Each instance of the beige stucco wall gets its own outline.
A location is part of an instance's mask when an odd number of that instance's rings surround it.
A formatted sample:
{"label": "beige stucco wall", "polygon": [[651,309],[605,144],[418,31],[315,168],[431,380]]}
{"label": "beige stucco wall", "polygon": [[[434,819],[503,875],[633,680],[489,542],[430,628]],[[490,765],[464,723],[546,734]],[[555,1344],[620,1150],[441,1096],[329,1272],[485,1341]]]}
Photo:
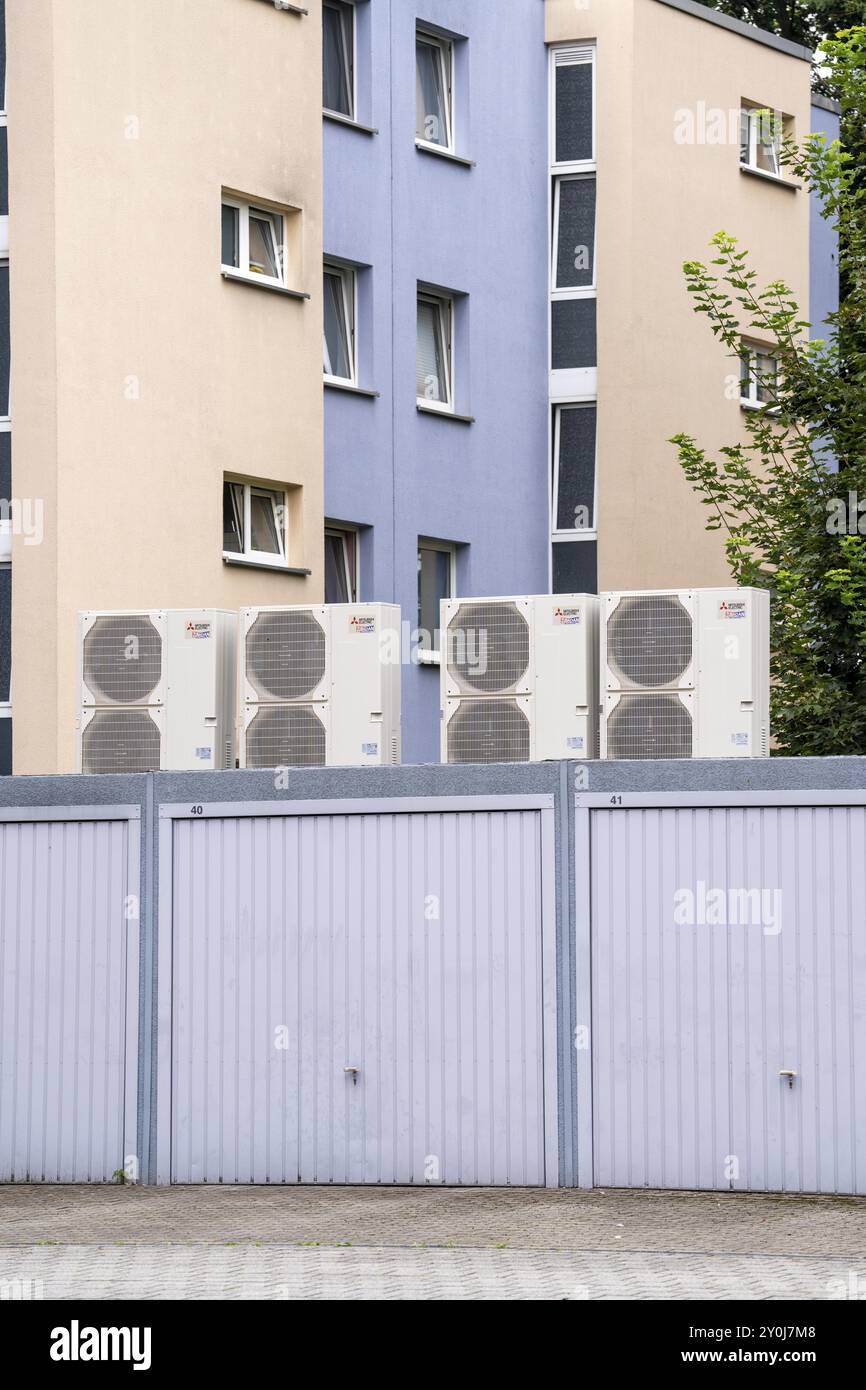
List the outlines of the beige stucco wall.
{"label": "beige stucco wall", "polygon": [[[16,774],[74,770],[77,705],[77,613],[81,609],[244,605],[322,599],[323,450],[321,265],[322,261],[321,0],[305,0],[310,17],[297,17],[253,0],[8,0],[14,495],[43,499],[45,537],[39,547],[13,542],[13,668],[14,764]],[[301,210],[298,257],[288,282],[313,297],[303,302],[223,280],[220,271],[220,196],[223,186]],[[225,471],[303,488],[290,547],[290,563],[313,570],[309,579],[222,563],[222,481]]]}
{"label": "beige stucco wall", "polygon": [[711,585],[729,580],[721,535],[705,531],[706,512],[682,474],[669,437],[685,430],[711,451],[744,438],[740,402],[725,395],[738,366],[714,340],[705,317],[693,313],[681,270],[684,260],[710,260],[708,241],[717,230],[731,231],[750,252],[761,282],[785,279],[807,313],[809,301],[809,200],[805,190],[793,192],[739,172],[739,145],[681,144],[676,142],[677,113],[699,107],[738,111],[743,98],[792,115],[797,137],[810,130],[810,73],[809,64],[654,0],[547,0],[547,38],[550,43],[597,40],[599,507],[599,588],[616,589]]}

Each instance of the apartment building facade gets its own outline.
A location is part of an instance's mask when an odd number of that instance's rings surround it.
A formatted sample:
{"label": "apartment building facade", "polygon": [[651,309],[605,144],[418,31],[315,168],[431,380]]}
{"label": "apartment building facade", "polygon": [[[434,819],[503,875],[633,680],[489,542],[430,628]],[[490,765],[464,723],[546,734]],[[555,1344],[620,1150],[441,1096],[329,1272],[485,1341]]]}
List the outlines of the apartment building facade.
{"label": "apartment building facade", "polygon": [[547,88],[543,6],[533,0],[428,0],[325,0],[325,439],[327,598],[338,600],[348,594],[400,602],[404,622],[403,757],[411,763],[439,760],[438,604],[456,594],[547,592],[546,397],[546,210],[544,202]]}
{"label": "apartment building facade", "polygon": [[[712,449],[745,438],[744,412],[754,404],[754,366],[741,386],[741,365],[715,343],[704,317],[693,313],[682,270],[685,260],[710,260],[709,238],[721,228],[738,236],[762,282],[783,278],[806,309],[810,302],[810,198],[788,177],[756,114],[763,107],[780,114],[790,133],[802,138],[811,128],[810,56],[807,51],[689,0],[547,0],[547,41],[551,50],[551,206],[553,247],[594,242],[598,261],[576,273],[568,259],[553,257],[551,372],[554,555],[563,544],[587,561],[553,563],[554,587],[616,589],[709,586],[729,580],[721,536],[705,530],[705,511],[679,468],[670,437],[684,431]],[[574,185],[596,191],[594,226],[589,196],[565,198]],[[581,520],[567,540],[558,533],[576,513]],[[752,364],[765,344],[746,343]],[[565,427],[573,415],[584,427]]]}
{"label": "apartment building facade", "polygon": [[39,539],[12,525],[12,693],[14,768],[20,774],[75,770],[79,690],[77,616],[80,610],[212,607],[321,600],[323,583],[323,412],[321,374],[322,155],[321,147],[322,0],[291,6],[256,0],[44,0],[8,0],[7,11],[15,441],[12,494],[41,517]]}
{"label": "apartment building facade", "polygon": [[[445,597],[721,584],[728,579],[722,545],[679,469],[669,436],[683,429],[711,447],[741,437],[750,386],[691,309],[681,270],[722,226],[740,236],[762,278],[785,278],[819,325],[838,297],[832,234],[803,190],[792,187],[748,113],[766,105],[795,133],[839,130],[833,103],[811,102],[808,53],[686,0],[417,0],[182,0],[88,0],[87,6],[3,0],[9,37],[11,238],[8,234],[5,98],[0,120],[0,396],[0,495],[15,505],[0,532],[0,769],[22,773],[75,768],[79,610],[396,600],[403,611],[403,760],[438,761],[438,601]],[[13,346],[16,462],[11,470],[10,341]]]}

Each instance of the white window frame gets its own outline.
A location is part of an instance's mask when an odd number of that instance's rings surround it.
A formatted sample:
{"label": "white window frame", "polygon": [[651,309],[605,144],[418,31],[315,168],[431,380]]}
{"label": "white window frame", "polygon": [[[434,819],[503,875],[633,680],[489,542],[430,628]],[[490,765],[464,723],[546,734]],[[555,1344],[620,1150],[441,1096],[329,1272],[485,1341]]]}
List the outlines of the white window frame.
{"label": "white window frame", "polygon": [[[777,381],[779,370],[779,359],[770,347],[745,339],[741,345],[740,355],[738,360],[740,365],[740,404],[742,409],[775,412],[779,408],[771,403],[760,400],[758,394],[759,385],[756,367],[756,359],[759,354],[769,357],[776,365]],[[742,361],[747,353],[749,357],[749,391],[747,395],[742,394]]]}
{"label": "white window frame", "polygon": [[767,178],[782,179],[781,150],[781,143],[784,130],[784,118],[780,112],[773,112],[773,118],[777,123],[776,139],[774,144],[776,164],[776,170],[768,170],[761,168],[757,161],[757,150],[760,143],[759,138],[760,117],[762,112],[766,112],[770,108],[752,106],[742,101],[741,106],[741,124],[744,117],[748,117],[749,130],[748,151],[748,158],[744,161],[742,157],[742,142],[740,149],[740,159],[741,167]]}
{"label": "white window frame", "polygon": [[[343,555],[349,602],[354,603],[359,602],[360,584],[359,532],[356,527],[326,522],[324,532],[326,537],[338,537],[343,544]],[[349,551],[345,539],[351,535],[354,539],[354,566],[349,557]]]}
{"label": "white window frame", "polygon": [[340,12],[344,35],[347,39],[346,59],[351,65],[351,69],[346,73],[347,85],[351,110],[348,115],[323,106],[325,112],[344,120],[357,121],[357,29],[355,5],[351,0],[324,0],[323,8],[334,8]]}
{"label": "white window frame", "polygon": [[[549,143],[551,172],[558,174],[575,173],[595,171],[597,167],[597,78],[595,45],[560,45],[550,50],[549,109]],[[558,68],[565,66],[577,66],[590,65],[592,72],[592,155],[588,160],[556,162],[556,73]]]}
{"label": "white window frame", "polygon": [[[570,402],[555,402],[552,407],[553,411],[552,433],[553,437],[553,474],[551,508],[551,539],[554,541],[558,539],[596,541],[598,537],[597,524],[598,494],[598,400],[594,397]],[[596,409],[596,435],[593,474],[592,527],[583,528],[561,528],[557,526],[559,503],[559,484],[561,429],[561,416],[563,411],[574,409]]]}
{"label": "white window frame", "polygon": [[416,84],[417,82],[417,45],[424,42],[437,50],[438,54],[445,98],[446,142],[442,143],[427,140],[416,131],[416,145],[440,153],[456,153],[456,111],[454,78],[455,68],[455,49],[453,40],[431,32],[419,24],[416,28]]}
{"label": "white window frame", "polygon": [[357,385],[357,366],[356,327],[358,319],[358,296],[357,273],[353,267],[326,258],[323,265],[323,274],[332,274],[340,277],[342,289],[344,314],[347,332],[347,342],[350,370],[350,375],[346,378],[337,376],[324,371],[324,381],[340,385]]}
{"label": "white window frame", "polygon": [[[287,288],[286,274],[287,266],[286,239],[287,229],[285,213],[266,205],[244,200],[223,192],[221,200],[221,207],[227,206],[238,210],[238,250],[239,266],[222,263],[222,271],[229,276],[246,280],[254,284],[262,284],[280,288]],[[250,230],[249,225],[251,216],[270,221],[274,227],[278,273],[275,277],[250,270]]]}
{"label": "white window frame", "polygon": [[[457,547],[456,543],[418,537],[417,550],[419,559],[422,550],[444,553],[450,557],[449,570],[449,589],[448,600],[457,598]],[[421,647],[420,638],[416,650],[418,663],[424,665],[441,665],[441,649]],[[421,630],[421,614],[419,610],[417,616],[419,633]]]}
{"label": "white window frame", "polygon": [[[0,416],[0,433],[11,433],[12,407],[12,375],[11,354],[10,350],[10,362],[7,401],[7,413]],[[11,278],[10,262],[8,254],[0,254],[0,268],[10,270],[10,282]],[[11,296],[10,298],[10,348],[11,350]]]}
{"label": "white window frame", "polygon": [[[266,482],[233,475],[225,475],[222,483],[243,487],[243,533],[244,549],[240,552],[223,550],[223,558],[239,564],[247,563],[279,569],[284,569],[289,567],[288,554],[289,543],[288,524],[288,495],[286,489]],[[279,555],[253,550],[251,536],[251,502],[253,494],[269,496],[274,506],[274,518],[280,551]]]}
{"label": "white window frame", "polygon": [[455,324],[454,301],[452,296],[426,289],[419,284],[416,299],[416,360],[417,358],[417,330],[418,304],[423,301],[438,307],[440,328],[442,335],[447,398],[444,402],[417,396],[417,404],[424,408],[448,414],[455,414],[454,328]]}
{"label": "white window frame", "polygon": [[[552,299],[592,298],[597,297],[597,280],[598,210],[597,197],[598,193],[597,178],[595,172],[581,173],[554,177],[553,199],[553,220],[552,253],[550,273],[550,290]],[[596,205],[593,230],[592,263],[592,279],[590,284],[582,286],[557,286],[557,273],[559,254],[561,189],[564,182],[575,182],[592,180],[596,189]]]}

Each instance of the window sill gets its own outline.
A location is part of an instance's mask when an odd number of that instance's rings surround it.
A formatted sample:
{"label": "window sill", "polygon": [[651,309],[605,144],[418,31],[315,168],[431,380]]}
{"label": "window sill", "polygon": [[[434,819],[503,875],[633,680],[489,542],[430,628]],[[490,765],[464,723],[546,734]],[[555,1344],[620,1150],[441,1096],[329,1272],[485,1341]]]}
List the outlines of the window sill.
{"label": "window sill", "polygon": [[470,425],[475,423],[475,417],[470,415],[465,415],[456,413],[450,410],[445,410],[423,404],[419,401],[416,405],[416,410],[420,413],[438,418],[443,420],[466,425]]}
{"label": "window sill", "polygon": [[379,397],[381,393],[376,390],[360,387],[351,383],[332,379],[324,378],[324,388],[346,392],[368,398],[375,399]]}
{"label": "window sill", "polygon": [[742,175],[753,177],[778,186],[792,192],[800,191],[800,185],[792,182],[777,175],[741,163],[739,167]]}
{"label": "window sill", "polygon": [[352,118],[325,108],[323,111],[323,119],[346,126],[368,136],[375,136],[379,134],[378,128],[367,125]]}
{"label": "window sill", "polygon": [[420,153],[444,159],[458,164],[467,168],[475,168],[475,161],[438,146],[432,145],[416,139],[416,150]]}
{"label": "window sill", "polygon": [[284,564],[226,554],[223,553],[223,564],[247,568],[254,568],[294,576],[301,576],[306,577],[311,575],[312,571],[308,568],[288,566]]}
{"label": "window sill", "polygon": [[748,400],[740,399],[740,407],[742,411],[765,413],[769,415],[775,416],[780,413],[780,408],[763,402],[755,402]]}
{"label": "window sill", "polygon": [[221,273],[224,280],[243,284],[298,300],[309,300],[311,294],[290,289],[250,275],[245,275],[241,272],[223,268]]}
{"label": "window sill", "polygon": [[428,666],[439,667],[441,664],[441,656],[440,652],[421,649],[416,649],[416,656],[417,663],[422,666]]}

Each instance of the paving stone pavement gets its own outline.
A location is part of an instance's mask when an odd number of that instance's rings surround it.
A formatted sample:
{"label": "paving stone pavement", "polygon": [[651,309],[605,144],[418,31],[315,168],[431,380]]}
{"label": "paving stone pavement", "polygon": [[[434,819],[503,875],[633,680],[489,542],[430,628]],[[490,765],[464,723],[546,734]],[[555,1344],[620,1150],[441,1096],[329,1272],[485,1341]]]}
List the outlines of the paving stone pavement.
{"label": "paving stone pavement", "polygon": [[0,1293],[27,1279],[47,1299],[81,1298],[286,1299],[828,1299],[854,1287],[866,1296],[866,1199],[725,1193],[487,1189],[26,1186],[0,1186]]}

